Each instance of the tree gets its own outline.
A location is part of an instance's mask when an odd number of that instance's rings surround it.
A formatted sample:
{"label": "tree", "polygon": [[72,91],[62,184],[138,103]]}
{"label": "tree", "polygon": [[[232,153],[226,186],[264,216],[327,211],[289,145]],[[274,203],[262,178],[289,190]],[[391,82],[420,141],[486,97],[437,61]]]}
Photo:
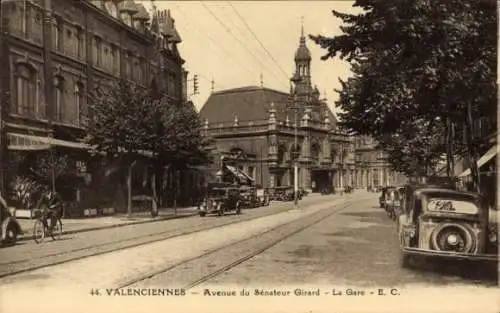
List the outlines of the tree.
{"label": "tree", "polygon": [[389,160],[393,170],[404,173],[409,176],[425,176],[432,172],[432,169],[437,165],[441,158],[442,152],[442,147],[441,143],[435,134],[443,130],[440,124],[427,125],[427,121],[417,120],[412,120],[405,123],[399,132],[379,138],[378,142],[379,146],[390,156]]}
{"label": "tree", "polygon": [[[338,55],[352,63],[353,77],[341,82],[342,87],[338,104],[345,111],[340,114],[341,126],[357,134],[372,135],[378,140],[390,138],[403,130],[405,121],[416,118],[431,122],[436,120],[443,125],[465,125],[467,144],[466,152],[472,165],[474,183],[478,185],[478,175],[476,165],[477,154],[472,135],[472,120],[483,114],[487,115],[496,110],[495,86],[496,56],[496,6],[493,0],[408,0],[394,1],[356,0],[354,6],[362,8],[364,13],[354,15],[333,11],[334,16],[342,19],[345,25],[341,28],[344,34],[331,38],[319,35],[309,37],[328,52],[321,58],[325,60]],[[444,135],[451,132],[451,127],[445,127],[447,131],[435,134],[439,141],[451,145]],[[424,148],[432,150],[432,144]],[[449,155],[452,149],[445,149]]]}
{"label": "tree", "polygon": [[148,101],[147,93],[136,85],[124,81],[120,81],[115,85],[109,88],[99,87],[94,90],[89,98],[89,119],[85,141],[98,151],[105,154],[108,159],[117,159],[121,166],[127,168],[127,214],[131,214],[131,183],[132,167],[141,159],[145,157],[141,154],[150,146],[150,141],[156,139],[150,129],[155,123],[150,119],[154,114],[152,101]]}
{"label": "tree", "polygon": [[210,163],[211,162],[207,149],[208,143],[202,135],[202,124],[194,106],[191,102],[179,104],[170,103],[167,97],[161,97],[158,103],[164,110],[159,120],[160,122],[156,128],[156,136],[157,140],[153,142],[151,150],[155,152],[155,166],[159,177],[163,177],[163,171],[165,166],[169,166],[170,172],[175,178],[175,204],[179,186],[179,177],[180,171],[185,170],[187,167]]}
{"label": "tree", "polygon": [[206,147],[208,143],[202,135],[202,124],[194,105],[190,102],[179,105],[169,104],[167,99],[163,97],[160,103],[166,103],[163,106],[165,111],[161,118],[161,130],[158,134],[159,141],[155,142],[153,150],[158,152],[158,154],[165,163],[172,165],[177,168],[182,168],[191,165],[207,164],[210,161],[207,152]]}
{"label": "tree", "polygon": [[120,81],[109,89],[97,88],[91,97],[87,143],[94,146],[96,150],[105,154],[108,158],[116,160],[124,167],[128,169],[127,179],[128,191],[128,213],[131,214],[131,171],[135,163],[147,156],[152,167],[151,186],[154,200],[152,213],[156,215],[156,192],[157,180],[161,179],[165,166],[170,165],[178,169],[191,165],[203,164],[209,162],[203,138],[201,132],[201,123],[192,103],[175,103],[166,95],[160,94],[156,88],[145,89],[131,83]]}

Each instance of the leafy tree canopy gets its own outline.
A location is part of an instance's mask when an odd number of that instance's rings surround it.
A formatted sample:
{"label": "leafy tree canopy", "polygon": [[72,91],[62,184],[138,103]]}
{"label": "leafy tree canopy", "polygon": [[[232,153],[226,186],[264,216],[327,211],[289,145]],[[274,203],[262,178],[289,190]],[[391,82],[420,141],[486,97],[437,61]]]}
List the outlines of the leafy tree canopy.
{"label": "leafy tree canopy", "polygon": [[108,89],[99,88],[92,94],[90,106],[90,117],[86,142],[96,147],[97,151],[105,152],[109,157],[126,156],[129,161],[133,161],[145,152],[151,154],[158,165],[174,164],[179,165],[187,165],[207,162],[201,130],[201,124],[196,111],[191,103],[176,104],[165,95],[159,95],[151,90],[146,90],[128,82],[121,81],[114,86]]}
{"label": "leafy tree canopy", "polygon": [[[341,82],[340,96],[337,105],[342,109],[340,126],[353,133],[372,136],[387,146],[391,143],[395,147],[401,143],[395,135],[403,132],[410,120],[419,119],[430,122],[439,117],[441,122],[448,118],[456,124],[464,124],[467,106],[471,104],[474,117],[492,114],[496,109],[496,3],[492,0],[405,0],[395,1],[373,0],[356,0],[354,6],[364,10],[359,14],[349,14],[333,11],[334,16],[343,20],[342,35],[331,37],[320,35],[309,37],[328,52],[321,59],[327,59],[339,56],[352,64],[353,77]],[[422,151],[435,151],[434,141],[424,140],[431,129],[413,134],[423,138],[407,138],[420,142]],[[434,135],[442,137],[442,132]]]}

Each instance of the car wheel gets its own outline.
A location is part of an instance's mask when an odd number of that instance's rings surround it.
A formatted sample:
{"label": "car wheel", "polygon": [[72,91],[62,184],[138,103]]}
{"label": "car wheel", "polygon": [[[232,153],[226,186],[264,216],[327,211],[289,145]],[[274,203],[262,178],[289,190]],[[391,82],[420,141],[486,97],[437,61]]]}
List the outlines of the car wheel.
{"label": "car wheel", "polygon": [[205,217],[206,215],[206,213],[204,212],[200,212],[199,215],[201,217]]}
{"label": "car wheel", "polygon": [[17,240],[18,233],[17,228],[14,224],[15,223],[9,223],[6,228],[6,236],[4,241],[6,245],[15,245],[15,244]]}

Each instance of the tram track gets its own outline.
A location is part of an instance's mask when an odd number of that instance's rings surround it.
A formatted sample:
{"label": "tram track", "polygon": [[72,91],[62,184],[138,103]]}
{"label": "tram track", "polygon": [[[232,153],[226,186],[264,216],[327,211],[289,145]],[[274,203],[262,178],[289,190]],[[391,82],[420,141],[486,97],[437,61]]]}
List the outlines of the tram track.
{"label": "tram track", "polygon": [[[299,233],[335,214],[341,212],[358,203],[348,203],[339,205],[335,208],[327,207],[309,215],[304,216],[297,219],[251,236],[214,249],[197,256],[176,263],[164,268],[132,278],[118,284],[118,289],[134,287],[136,285],[144,284],[148,285],[147,281],[155,278],[155,277],[168,275],[170,280],[166,284],[183,286],[183,289],[188,290],[200,285],[247,261],[289,238],[294,235]],[[215,255],[225,253],[229,248],[239,256],[235,258],[228,257],[233,261],[218,267],[214,270],[209,268],[211,263],[209,259],[220,260],[226,258]],[[199,278],[191,279],[187,282],[178,283],[185,278],[185,269],[190,267],[197,268],[201,267],[204,272]],[[161,284],[165,284],[164,279]],[[249,252],[249,246],[252,247]]]}
{"label": "tram track", "polygon": [[[165,240],[208,230],[220,228],[226,226],[264,217],[286,212],[294,209],[293,205],[291,207],[284,210],[277,208],[271,212],[266,212],[267,214],[256,216],[238,216],[238,219],[233,219],[219,220],[213,224],[201,225],[197,224],[192,226],[184,227],[180,227],[162,232],[156,232],[152,234],[145,234],[122,240],[117,240],[100,244],[67,250],[60,252],[48,254],[38,257],[36,266],[28,263],[33,262],[33,258],[29,258],[0,263],[0,278],[11,276],[40,269],[83,259],[115,252]],[[318,205],[318,201],[312,201],[303,205]],[[333,204],[344,199],[333,199]],[[52,258],[59,258],[56,260],[50,259]]]}

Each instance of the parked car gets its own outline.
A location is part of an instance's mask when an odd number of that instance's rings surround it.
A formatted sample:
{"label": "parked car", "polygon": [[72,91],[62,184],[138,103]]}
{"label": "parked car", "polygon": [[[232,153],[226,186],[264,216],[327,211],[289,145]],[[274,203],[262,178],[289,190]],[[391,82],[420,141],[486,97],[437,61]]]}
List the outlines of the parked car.
{"label": "parked car", "polygon": [[393,204],[393,207],[394,215],[393,219],[397,221],[398,217],[402,214],[403,210],[403,208],[405,205],[405,187],[403,186],[398,186],[400,187],[396,187],[396,195],[395,193],[396,198]]}
{"label": "parked car", "polygon": [[264,197],[259,197],[259,196],[257,192],[257,188],[256,188],[252,186],[241,186],[240,189],[241,206],[247,208],[254,208],[262,206],[266,203],[266,201]]}
{"label": "parked car", "polygon": [[388,188],[389,187],[384,187],[382,188],[381,189],[381,195],[379,197],[379,202],[380,208],[385,208],[385,197],[386,191]]}
{"label": "parked car", "polygon": [[1,236],[0,241],[2,245],[13,245],[16,243],[18,235],[23,233],[21,227],[19,223],[9,210],[6,200],[5,200],[0,193],[0,230]]}
{"label": "parked car", "polygon": [[[269,199],[271,200],[282,201],[293,201],[294,199],[294,191],[293,186],[280,186],[276,187],[266,188],[269,195]],[[302,196],[299,192],[298,194],[298,198],[299,200],[303,197]]]}
{"label": "parked car", "polygon": [[308,195],[308,191],[303,188],[299,188],[299,198],[301,198]]}
{"label": "parked car", "polygon": [[422,256],[434,258],[445,258],[459,260],[485,261],[498,262],[498,240],[497,236],[498,226],[496,218],[496,208],[489,207],[484,198],[478,194],[458,191],[447,188],[442,188],[434,186],[405,186],[405,205],[398,221],[398,233],[401,250],[401,264],[404,268],[409,266],[411,257]]}
{"label": "parked car", "polygon": [[199,215],[202,217],[206,216],[206,214],[216,214],[222,216],[229,211],[235,211],[237,215],[241,213],[242,205],[240,190],[238,187],[215,187],[208,190],[207,194],[198,207]]}
{"label": "parked car", "polygon": [[270,201],[268,191],[267,193],[267,189],[261,188],[257,188],[256,190],[257,196],[261,202],[261,206],[268,206]]}
{"label": "parked car", "polygon": [[389,218],[393,218],[394,214],[394,208],[395,202],[397,195],[397,188],[395,187],[385,187],[382,191],[382,192],[379,198],[379,203],[382,208],[386,211],[387,215]]}

